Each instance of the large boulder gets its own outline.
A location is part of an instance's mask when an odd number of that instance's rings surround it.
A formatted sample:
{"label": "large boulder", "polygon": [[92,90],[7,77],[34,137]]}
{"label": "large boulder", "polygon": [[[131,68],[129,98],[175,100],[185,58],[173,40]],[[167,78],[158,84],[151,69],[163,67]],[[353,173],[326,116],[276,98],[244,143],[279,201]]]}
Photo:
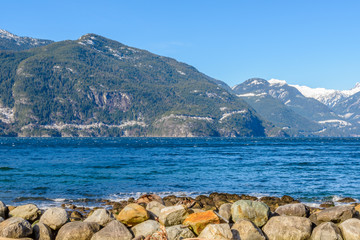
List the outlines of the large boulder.
{"label": "large boulder", "polygon": [[22,205],[17,207],[9,212],[9,216],[12,217],[19,217],[32,222],[36,220],[41,215],[41,211],[40,210],[36,205],[32,204],[25,204],[27,205]]}
{"label": "large boulder", "polygon": [[67,221],[68,223],[68,217],[67,212],[63,209],[58,207],[54,207],[46,210],[40,219],[40,222],[46,225],[51,228],[51,229],[56,230],[60,229]]}
{"label": "large boulder", "polygon": [[172,226],[181,224],[186,218],[188,215],[188,213],[186,209],[182,205],[178,205],[176,206],[172,206],[161,209],[159,217],[159,221],[162,225],[167,226]]}
{"label": "large boulder", "polygon": [[139,224],[138,224],[131,228],[131,230],[133,233],[135,237],[142,236],[146,237],[153,234],[154,233],[160,229],[160,225],[159,222],[152,220],[148,220]]}
{"label": "large boulder", "polygon": [[131,203],[124,207],[121,211],[117,216],[117,220],[130,227],[145,221],[149,219],[149,214],[145,208],[140,205],[135,203]]}
{"label": "large boulder", "polygon": [[222,240],[232,240],[233,238],[231,230],[228,224],[208,224],[198,237],[201,239]]}
{"label": "large boulder", "polygon": [[295,203],[293,204],[288,204],[281,206],[278,207],[275,212],[280,215],[295,216],[304,217],[308,217],[309,215],[309,208],[305,205],[301,203]]}
{"label": "large boulder", "polygon": [[31,235],[33,231],[31,225],[28,221],[18,217],[12,217],[0,223],[0,237],[15,238],[20,238],[27,237]]}
{"label": "large boulder", "polygon": [[236,240],[266,240],[266,239],[262,231],[254,224],[251,221],[243,219],[238,221],[232,226],[231,230],[233,235],[233,239]]}
{"label": "large boulder", "polygon": [[208,211],[195,213],[191,214],[184,220],[183,225],[190,226],[190,227],[194,232],[195,234],[199,235],[202,230],[209,224],[220,224],[220,220],[218,216],[211,210]]}
{"label": "large boulder", "polygon": [[176,226],[167,227],[166,229],[167,235],[169,240],[179,240],[189,238],[195,238],[196,236],[187,226],[179,225],[174,225]]}
{"label": "large boulder", "polygon": [[271,218],[262,229],[265,234],[269,240],[305,240],[310,238],[312,229],[312,222],[308,218],[293,216],[276,216]]}
{"label": "large boulder", "polygon": [[93,222],[97,223],[101,226],[104,227],[105,225],[113,220],[114,220],[114,218],[110,212],[105,209],[96,209],[91,215],[84,220],[84,222]]}
{"label": "large boulder", "polygon": [[265,204],[261,202],[258,202],[250,200],[240,200],[232,204],[231,211],[231,213],[233,221],[235,222],[241,219],[247,219],[253,222],[256,226],[260,227],[262,226],[268,221],[270,213],[270,208]]}
{"label": "large boulder", "polygon": [[92,236],[91,240],[120,240],[118,239],[125,240],[129,240],[133,239],[133,236],[126,226],[120,222],[116,220],[114,220],[109,223],[102,229],[96,233]]}
{"label": "large boulder", "polygon": [[42,223],[38,223],[34,225],[33,229],[34,235],[34,239],[37,240],[55,240],[54,235],[52,231],[49,227]]}
{"label": "large boulder", "polygon": [[231,208],[232,204],[230,203],[225,203],[220,206],[219,211],[220,216],[222,216],[226,221],[230,222],[231,218]]}
{"label": "large boulder", "polygon": [[100,230],[100,225],[96,223],[90,222],[92,223],[86,222],[69,222],[60,228],[56,237],[56,240],[90,240],[94,234]]}
{"label": "large boulder", "polygon": [[318,225],[323,222],[328,222],[339,223],[354,217],[356,212],[353,206],[347,205],[341,205],[343,206],[339,206],[328,208],[319,212],[315,213],[310,216],[311,220],[317,225]]}
{"label": "large boulder", "polygon": [[8,214],[8,208],[1,200],[0,202],[0,217],[3,217],[1,218],[6,219]]}
{"label": "large boulder", "polygon": [[339,226],[339,227],[341,230],[344,240],[359,240],[360,238],[360,220],[358,219],[352,218],[342,222]]}
{"label": "large boulder", "polygon": [[311,240],[325,240],[323,239],[330,240],[343,240],[340,229],[333,223],[331,222],[324,222],[326,223],[321,223],[320,225],[313,229],[312,235],[311,236]]}
{"label": "large boulder", "polygon": [[147,210],[152,214],[153,214],[154,217],[158,217],[160,215],[161,209],[165,208],[165,205],[162,204],[157,201],[152,201],[147,204],[146,209]]}

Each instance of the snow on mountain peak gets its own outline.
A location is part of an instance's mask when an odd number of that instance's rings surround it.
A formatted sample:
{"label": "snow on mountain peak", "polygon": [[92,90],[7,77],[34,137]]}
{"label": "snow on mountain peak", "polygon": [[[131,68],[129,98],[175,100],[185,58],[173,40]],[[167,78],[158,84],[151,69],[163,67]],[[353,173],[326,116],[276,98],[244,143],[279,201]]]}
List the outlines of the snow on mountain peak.
{"label": "snow on mountain peak", "polygon": [[1,29],[0,30],[0,38],[11,39],[18,39],[19,37],[5,30]]}
{"label": "snow on mountain peak", "polygon": [[267,81],[270,83],[270,86],[277,85],[278,85],[282,86],[287,84],[287,82],[285,80],[271,79]]}

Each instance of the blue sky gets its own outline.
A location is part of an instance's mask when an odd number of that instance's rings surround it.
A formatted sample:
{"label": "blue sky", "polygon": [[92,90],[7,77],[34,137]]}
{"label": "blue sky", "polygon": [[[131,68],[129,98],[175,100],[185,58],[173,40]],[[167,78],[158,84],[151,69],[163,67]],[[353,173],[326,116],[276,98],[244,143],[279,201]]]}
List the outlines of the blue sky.
{"label": "blue sky", "polygon": [[261,0],[215,1],[209,0],[153,1],[145,0],[119,1],[105,0],[101,1],[65,0],[59,1],[21,0],[11,1],[1,1],[0,27],[20,36],[28,36],[56,40],[76,39],[87,33],[96,33],[134,47],[145,49],[157,54],[171,57],[194,66],[201,71],[210,76],[221,80],[232,86],[252,77],[273,78],[281,79],[293,84],[339,89],[350,89],[360,80],[360,1],[306,0]]}

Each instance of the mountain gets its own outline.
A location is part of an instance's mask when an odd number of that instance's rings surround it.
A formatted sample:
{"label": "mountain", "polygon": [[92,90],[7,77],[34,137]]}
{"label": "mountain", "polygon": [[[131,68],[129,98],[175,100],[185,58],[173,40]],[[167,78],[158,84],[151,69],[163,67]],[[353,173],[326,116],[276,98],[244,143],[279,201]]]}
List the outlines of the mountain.
{"label": "mountain", "polygon": [[170,58],[159,56],[144,50],[131,47],[95,34],[86,34],[77,40],[56,42],[48,45],[15,52],[4,51],[0,52],[0,134],[16,136],[149,136],[172,137],[213,136],[265,136],[265,128],[267,124],[248,104],[224,88],[226,84],[205,75],[193,67]]}
{"label": "mountain", "polygon": [[17,51],[24,50],[36,47],[47,45],[51,43],[53,43],[53,41],[49,40],[39,39],[27,37],[20,37],[9,32],[5,30],[0,29],[0,50],[10,50]]}

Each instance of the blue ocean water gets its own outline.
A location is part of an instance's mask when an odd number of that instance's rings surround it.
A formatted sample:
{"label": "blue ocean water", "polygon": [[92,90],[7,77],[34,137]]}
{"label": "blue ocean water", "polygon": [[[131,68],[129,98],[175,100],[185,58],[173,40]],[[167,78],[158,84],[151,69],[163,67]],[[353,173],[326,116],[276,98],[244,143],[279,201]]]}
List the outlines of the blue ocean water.
{"label": "blue ocean water", "polygon": [[22,204],[27,201],[43,205],[56,205],[63,202],[72,202],[84,205],[97,205],[101,199],[110,199],[117,200],[148,193],[187,195],[207,194],[215,191],[260,196],[266,195],[275,196],[289,195],[307,202],[323,201],[338,196],[349,196],[360,200],[360,139],[353,138],[180,138],[0,138],[0,200],[10,205]]}

